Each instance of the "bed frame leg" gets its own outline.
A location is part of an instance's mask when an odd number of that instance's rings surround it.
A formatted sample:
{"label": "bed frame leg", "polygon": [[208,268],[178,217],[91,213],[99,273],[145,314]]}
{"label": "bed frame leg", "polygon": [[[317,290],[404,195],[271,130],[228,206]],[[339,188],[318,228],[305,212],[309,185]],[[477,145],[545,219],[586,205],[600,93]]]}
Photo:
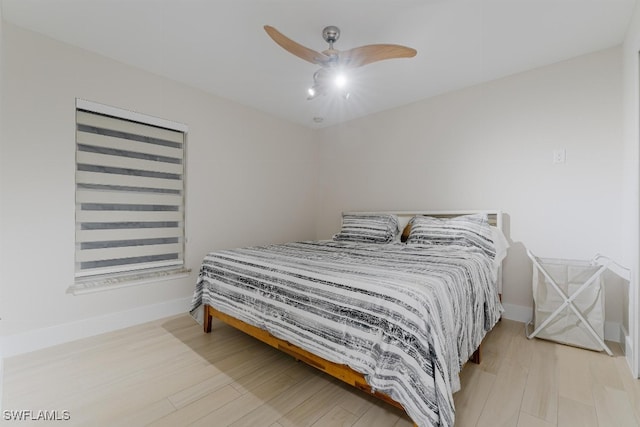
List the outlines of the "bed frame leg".
{"label": "bed frame leg", "polygon": [[481,362],[481,346],[479,346],[477,350],[474,352],[469,360],[473,363],[476,364],[480,364]]}
{"label": "bed frame leg", "polygon": [[208,304],[204,306],[204,311],[203,328],[205,333],[210,333],[212,329],[212,320],[213,316],[210,312]]}

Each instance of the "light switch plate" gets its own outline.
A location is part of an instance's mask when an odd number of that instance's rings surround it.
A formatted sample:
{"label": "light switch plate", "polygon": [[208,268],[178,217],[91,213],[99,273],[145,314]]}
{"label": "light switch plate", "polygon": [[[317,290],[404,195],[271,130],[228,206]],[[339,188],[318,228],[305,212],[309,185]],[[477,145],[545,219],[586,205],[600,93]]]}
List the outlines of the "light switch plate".
{"label": "light switch plate", "polygon": [[562,149],[557,149],[553,151],[553,163],[556,164],[564,164],[566,161],[566,151],[563,147]]}

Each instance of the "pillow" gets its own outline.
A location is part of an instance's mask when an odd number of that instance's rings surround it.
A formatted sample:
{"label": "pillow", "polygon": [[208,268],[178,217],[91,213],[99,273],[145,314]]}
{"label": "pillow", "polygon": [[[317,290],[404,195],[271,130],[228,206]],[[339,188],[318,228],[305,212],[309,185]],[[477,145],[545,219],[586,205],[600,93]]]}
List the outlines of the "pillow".
{"label": "pillow", "polygon": [[494,244],[495,250],[496,256],[495,254],[494,264],[499,265],[503,260],[506,256],[510,245],[503,232],[499,229],[497,227],[491,226],[492,234],[492,239]]}
{"label": "pillow", "polygon": [[453,244],[470,247],[477,247],[487,254],[491,259],[495,258],[496,252],[494,241],[494,234],[488,222],[486,214],[475,214],[460,216],[448,219],[442,219],[425,216],[415,216],[410,222],[411,227],[407,241],[407,244],[449,245]]}
{"label": "pillow", "polygon": [[347,241],[367,243],[388,243],[394,241],[399,232],[398,219],[396,215],[388,214],[343,214],[342,221],[342,226],[339,233],[333,236],[333,240],[340,241]]}

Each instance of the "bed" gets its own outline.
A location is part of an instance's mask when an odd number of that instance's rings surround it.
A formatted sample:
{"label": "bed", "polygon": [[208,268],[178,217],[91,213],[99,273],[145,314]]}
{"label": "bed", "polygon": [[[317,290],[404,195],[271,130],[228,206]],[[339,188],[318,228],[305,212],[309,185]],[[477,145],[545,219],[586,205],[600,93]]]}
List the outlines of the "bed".
{"label": "bed", "polygon": [[465,362],[474,356],[478,362],[481,340],[500,318],[501,264],[508,246],[503,234],[501,213],[497,211],[463,212],[349,212],[343,214],[341,230],[330,240],[296,242],[211,252],[203,260],[190,309],[191,315],[203,324],[205,332],[210,332],[213,316],[325,372],[404,410],[417,426],[453,426],[455,417],[453,395],[460,387],[458,375]]}

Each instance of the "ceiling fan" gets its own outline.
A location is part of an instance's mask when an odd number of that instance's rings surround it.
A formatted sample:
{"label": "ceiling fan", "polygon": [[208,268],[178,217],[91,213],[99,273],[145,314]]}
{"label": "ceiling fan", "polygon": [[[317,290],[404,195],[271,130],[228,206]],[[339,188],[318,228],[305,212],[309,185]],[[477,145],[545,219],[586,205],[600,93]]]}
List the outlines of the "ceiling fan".
{"label": "ceiling fan", "polygon": [[417,53],[416,49],[394,44],[375,44],[362,46],[343,51],[336,50],[333,45],[340,38],[340,29],[335,26],[326,26],[321,33],[325,41],[329,44],[329,48],[321,52],[308,48],[290,39],[271,26],[265,24],[264,28],[267,33],[276,43],[289,52],[311,63],[322,66],[315,72],[313,77],[314,81],[313,86],[308,89],[308,99],[312,99],[320,95],[326,94],[334,87],[341,91],[345,98],[349,98],[349,92],[345,90],[346,79],[343,73],[347,69],[359,67],[375,62],[389,59],[414,57]]}

